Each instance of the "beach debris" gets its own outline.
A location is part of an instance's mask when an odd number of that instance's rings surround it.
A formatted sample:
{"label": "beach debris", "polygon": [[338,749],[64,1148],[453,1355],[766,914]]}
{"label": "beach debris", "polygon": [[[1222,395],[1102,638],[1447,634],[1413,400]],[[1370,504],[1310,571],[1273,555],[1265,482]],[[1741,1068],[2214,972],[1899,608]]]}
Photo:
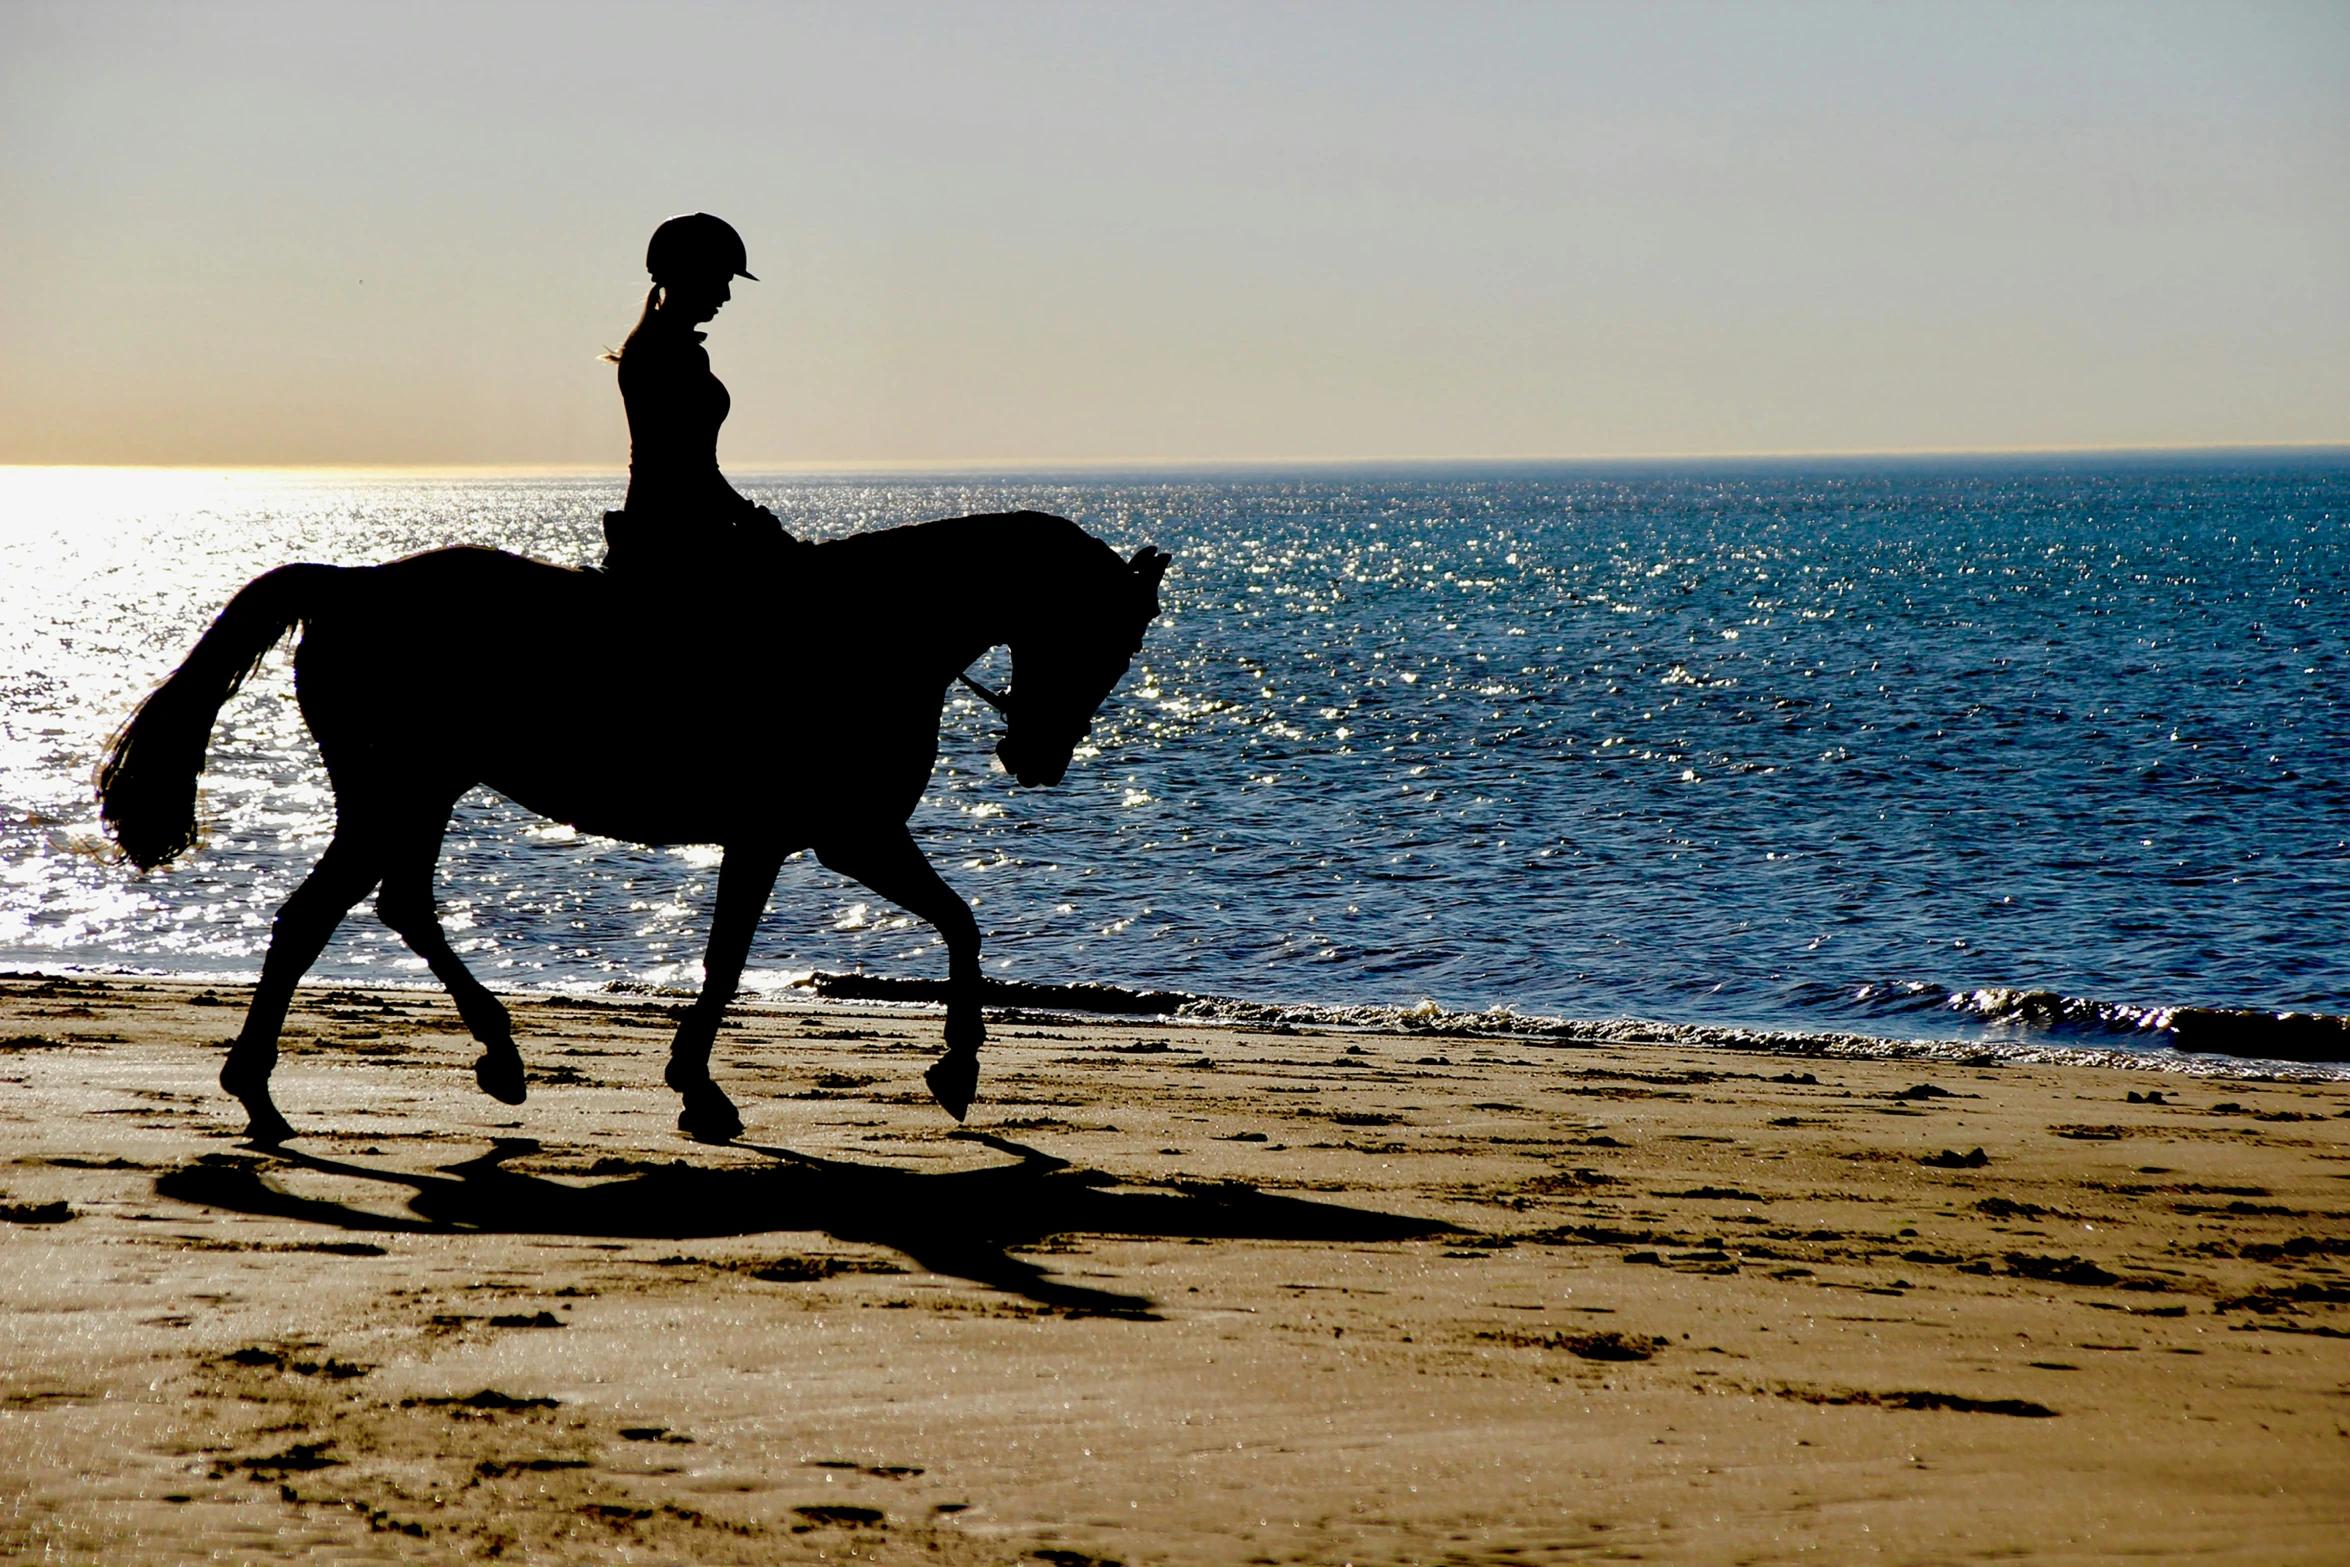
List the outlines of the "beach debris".
{"label": "beach debris", "polygon": [[2278,1243],[2253,1243],[2240,1246],[2236,1254],[2245,1260],[2271,1262],[2288,1259],[2300,1259],[2318,1255],[2350,1256],[2350,1237],[2339,1236],[2329,1237],[2303,1235]]}
{"label": "beach debris", "polygon": [[1553,1195],[1620,1183],[1618,1177],[1585,1167],[1578,1167],[1570,1171],[1556,1172],[1528,1179],[1515,1188],[1516,1193],[1527,1195]]}
{"label": "beach debris", "polygon": [[387,1249],[379,1245],[363,1242],[306,1242],[287,1244],[265,1248],[270,1250],[351,1257],[371,1257],[387,1255]]}
{"label": "beach debris", "polygon": [[1972,1169],[1985,1167],[1990,1162],[1985,1149],[1979,1146],[1964,1154],[1946,1148],[1933,1155],[1922,1157],[1918,1163],[1929,1167],[1951,1169]]}
{"label": "beach debris", "polygon": [[2120,1277],[2089,1260],[2075,1256],[2057,1257],[2008,1252],[2005,1257],[2010,1275],[2035,1280],[2085,1286],[2107,1286],[2121,1282]]}
{"label": "beach debris", "polygon": [[889,1275],[904,1274],[905,1268],[884,1260],[833,1256],[786,1256],[748,1267],[752,1277],[767,1282],[815,1282],[846,1274]]}
{"label": "beach debris", "polygon": [[1521,1235],[1517,1239],[1537,1244],[1642,1245],[1686,1246],[1694,1243],[1688,1237],[1644,1228],[1624,1228],[1598,1223],[1581,1223],[1561,1226]]}
{"label": "beach debris", "polygon": [[0,1203],[0,1222],[24,1225],[52,1225],[68,1222],[75,1216],[67,1202],[61,1200],[43,1203]]}
{"label": "beach debris", "polygon": [[295,1375],[324,1377],[331,1380],[344,1380],[368,1375],[374,1370],[373,1366],[342,1361],[330,1356],[323,1360],[296,1359],[283,1352],[259,1346],[250,1346],[218,1357],[220,1363],[255,1369],[281,1370]]}
{"label": "beach debris", "polygon": [[2033,1401],[2013,1398],[1987,1399],[1929,1390],[1907,1390],[1880,1392],[1861,1390],[1825,1390],[1786,1386],[1768,1390],[1783,1398],[1815,1404],[1833,1406],[1855,1406],[1914,1411],[1946,1411],[1993,1414],[2024,1418],[2054,1418],[2060,1412]]}
{"label": "beach debris", "polygon": [[296,1443],[279,1454],[231,1460],[229,1467],[244,1468],[258,1476],[265,1472],[284,1472],[307,1471],[342,1465],[343,1460],[326,1456],[332,1442]]}
{"label": "beach debris", "polygon": [[482,1460],[475,1465],[475,1473],[482,1478],[495,1479],[518,1473],[538,1473],[582,1469],[593,1467],[589,1460],[542,1458],[522,1460]]}
{"label": "beach debris", "polygon": [[2350,1286],[2309,1282],[2290,1284],[2261,1286],[2248,1294],[2215,1302],[2214,1311],[2221,1313],[2241,1309],[2261,1314],[2297,1314],[2297,1307],[2303,1304],[2350,1304]]}
{"label": "beach debris", "polygon": [[2282,1110],[2263,1111],[2256,1107],[2232,1101],[2224,1101],[2210,1106],[2209,1113],[2248,1116],[2257,1121],[2273,1123],[2321,1120],[2327,1118],[2320,1114]]}
{"label": "beach debris", "polygon": [[399,1408],[452,1406],[487,1411],[518,1411],[560,1408],[560,1401],[551,1397],[510,1395],[495,1389],[485,1388],[468,1395],[420,1396],[400,1399]]}
{"label": "beach debris", "polygon": [[1519,1330],[1480,1331],[1473,1336],[1480,1341],[1496,1342],[1514,1347],[1559,1350],[1587,1360],[1619,1362],[1646,1361],[1670,1342],[1665,1338],[1611,1330],[1536,1333]]}
{"label": "beach debris", "polygon": [[886,1516],[881,1510],[862,1506],[831,1504],[816,1504],[794,1507],[794,1513],[808,1522],[793,1526],[793,1532],[797,1533],[824,1526],[853,1527],[883,1527]]}

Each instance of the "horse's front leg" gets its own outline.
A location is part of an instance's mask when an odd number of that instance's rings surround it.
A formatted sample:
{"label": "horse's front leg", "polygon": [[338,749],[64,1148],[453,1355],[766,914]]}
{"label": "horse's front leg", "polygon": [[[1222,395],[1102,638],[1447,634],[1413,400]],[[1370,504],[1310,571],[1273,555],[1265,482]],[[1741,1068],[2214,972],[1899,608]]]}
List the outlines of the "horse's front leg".
{"label": "horse's front leg", "polygon": [[960,1122],[976,1094],[979,1048],[986,1038],[981,1007],[980,935],[969,906],[937,875],[901,823],[817,844],[817,856],[828,868],[850,877],[934,926],[948,945],[950,964],[949,1006],[945,1032],[947,1053],[926,1072],[926,1081],[939,1103]]}
{"label": "horse's front leg", "polygon": [[701,1142],[725,1143],[740,1135],[744,1127],[735,1106],[709,1076],[709,1058],[725,1007],[734,996],[760,918],[781,865],[782,855],[763,849],[728,847],[723,860],[702,989],[674,1036],[664,1080],[685,1099],[678,1127]]}

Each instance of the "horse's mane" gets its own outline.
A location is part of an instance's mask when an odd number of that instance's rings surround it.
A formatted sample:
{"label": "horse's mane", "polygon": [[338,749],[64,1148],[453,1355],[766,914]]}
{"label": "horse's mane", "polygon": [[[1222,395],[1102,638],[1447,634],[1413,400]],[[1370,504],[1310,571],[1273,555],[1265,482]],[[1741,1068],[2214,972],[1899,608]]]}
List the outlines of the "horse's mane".
{"label": "horse's mane", "polygon": [[1038,587],[1124,570],[1117,554],[1070,519],[1037,511],[1023,510],[917,522],[853,534],[817,544],[817,558],[825,567],[899,571],[915,560],[967,577],[976,572],[991,577],[999,566],[1018,560]]}

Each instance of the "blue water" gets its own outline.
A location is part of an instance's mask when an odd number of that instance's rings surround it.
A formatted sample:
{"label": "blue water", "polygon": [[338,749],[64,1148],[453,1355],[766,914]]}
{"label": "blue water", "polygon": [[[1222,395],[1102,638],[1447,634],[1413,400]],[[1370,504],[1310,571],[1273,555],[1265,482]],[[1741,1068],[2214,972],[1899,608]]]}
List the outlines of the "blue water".
{"label": "blue water", "polygon": [[[1124,551],[1147,541],[1175,552],[1162,617],[1063,787],[1025,792],[988,765],[995,715],[958,697],[916,835],[980,914],[990,973],[1287,1001],[1400,1005],[1957,1036],[2014,1026],[2013,991],[2145,1007],[2350,1011],[2350,702],[2350,457],[1779,465],[1694,469],[746,482],[796,530],[815,537],[952,513],[1031,506],[1071,515]],[[280,665],[254,683],[216,732],[207,848],[146,878],[97,856],[88,778],[106,734],[243,580],[289,558],[366,561],[459,541],[591,562],[607,480],[390,480],[89,474],[0,476],[0,877],[0,965],[124,967],[226,976],[255,968],[270,914],[324,842],[330,807]],[[444,857],[441,901],[468,961],[495,984],[692,983],[716,857],[578,839],[483,793],[463,803]],[[930,932],[803,858],[785,870],[753,963],[767,981],[814,968],[943,975]],[[420,965],[362,913],[320,965],[329,977],[415,980]],[[788,727],[789,698],[749,678],[745,712]],[[612,715],[657,739],[660,712]]]}

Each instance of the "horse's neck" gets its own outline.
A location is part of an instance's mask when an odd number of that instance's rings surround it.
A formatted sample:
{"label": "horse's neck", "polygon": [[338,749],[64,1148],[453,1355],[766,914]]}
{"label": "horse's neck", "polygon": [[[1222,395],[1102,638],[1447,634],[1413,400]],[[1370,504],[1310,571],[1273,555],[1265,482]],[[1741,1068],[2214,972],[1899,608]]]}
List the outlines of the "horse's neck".
{"label": "horse's neck", "polygon": [[1061,544],[1052,531],[1014,514],[951,519],[891,531],[887,544],[857,563],[869,576],[865,598],[876,618],[889,620],[910,657],[928,674],[934,664],[943,681],[994,646],[1015,640],[1045,607],[1049,583],[1059,575]]}
{"label": "horse's neck", "polygon": [[956,559],[954,589],[972,614],[971,631],[988,639],[986,645],[1011,642],[1040,618],[1055,614],[1077,564],[1078,548],[1085,538],[1065,521],[1032,513],[957,519],[959,537],[949,555]]}

